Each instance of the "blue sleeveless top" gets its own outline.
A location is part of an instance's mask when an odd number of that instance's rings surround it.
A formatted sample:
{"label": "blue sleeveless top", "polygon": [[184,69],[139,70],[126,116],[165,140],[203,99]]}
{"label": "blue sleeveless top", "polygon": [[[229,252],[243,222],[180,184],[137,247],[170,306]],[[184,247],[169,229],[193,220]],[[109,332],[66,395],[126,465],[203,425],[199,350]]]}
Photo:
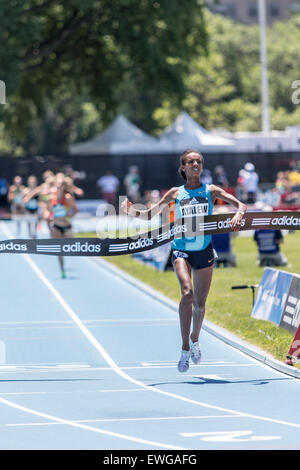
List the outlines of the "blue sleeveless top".
{"label": "blue sleeveless top", "polygon": [[[194,232],[196,229],[196,217],[200,221],[202,216],[207,215],[211,215],[213,211],[213,205],[209,188],[207,184],[201,184],[203,185],[196,189],[186,189],[185,185],[179,187],[178,195],[175,201],[176,207],[176,221],[180,221],[187,226],[189,232],[191,228]],[[172,243],[172,249],[187,251],[198,251],[203,250],[211,243],[211,235],[199,235],[201,236],[183,237],[174,239]]]}

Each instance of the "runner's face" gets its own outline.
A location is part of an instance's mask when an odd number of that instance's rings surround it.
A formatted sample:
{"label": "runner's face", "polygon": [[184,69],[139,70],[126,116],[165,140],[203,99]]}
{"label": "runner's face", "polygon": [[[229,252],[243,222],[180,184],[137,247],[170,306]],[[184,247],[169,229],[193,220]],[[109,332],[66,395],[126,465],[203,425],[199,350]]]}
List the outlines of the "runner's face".
{"label": "runner's face", "polygon": [[32,177],[28,178],[28,185],[30,188],[34,188],[37,184],[36,179],[34,178],[30,178]]}
{"label": "runner's face", "polygon": [[20,177],[16,177],[14,180],[14,184],[17,186],[21,186],[22,182],[22,179]]}
{"label": "runner's face", "polygon": [[184,165],[182,166],[186,174],[186,177],[193,177],[198,176],[199,178],[203,169],[203,160],[202,156],[196,153],[191,153],[186,156]]}

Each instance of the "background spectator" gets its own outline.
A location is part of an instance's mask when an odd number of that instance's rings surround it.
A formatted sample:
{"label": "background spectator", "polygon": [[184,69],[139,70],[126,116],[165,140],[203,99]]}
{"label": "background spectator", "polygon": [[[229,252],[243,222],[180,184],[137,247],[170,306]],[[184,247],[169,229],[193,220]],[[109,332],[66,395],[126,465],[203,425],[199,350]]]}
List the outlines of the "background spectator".
{"label": "background spectator", "polygon": [[112,174],[111,170],[107,170],[105,175],[99,178],[97,182],[97,186],[100,192],[102,197],[106,202],[115,206],[116,208],[116,200],[117,194],[119,187],[119,180],[116,176]]}
{"label": "background spectator", "polygon": [[217,165],[214,170],[215,176],[214,180],[216,185],[222,187],[226,186],[227,188],[229,185],[227,175],[223,166],[221,165]]}
{"label": "background spectator", "polygon": [[128,168],[130,169],[124,179],[124,183],[126,194],[130,200],[134,203],[136,203],[140,201],[141,196],[140,192],[141,180],[139,173],[139,170],[137,166],[134,165]]}
{"label": "background spectator", "polygon": [[279,245],[283,242],[283,236],[281,230],[267,230],[261,229],[255,231],[254,235],[254,239],[257,245],[258,249],[258,264],[261,266],[286,266],[288,262],[285,256],[281,253]]}
{"label": "background spectator", "polygon": [[247,193],[247,201],[245,201],[249,204],[253,204],[256,202],[257,196],[258,187],[259,179],[258,175],[255,171],[255,167],[252,163],[248,162],[249,163],[246,163],[244,167],[243,178],[243,184]]}
{"label": "background spectator", "polygon": [[212,172],[208,169],[204,168],[202,173],[201,176],[200,180],[202,184],[211,184],[213,183],[213,179],[211,173]]}
{"label": "background spectator", "polygon": [[291,187],[293,188],[300,185],[300,173],[298,169],[297,162],[293,160],[290,162],[290,166],[291,170],[288,173],[288,177]]}
{"label": "background spectator", "polygon": [[290,190],[290,182],[288,177],[288,173],[283,171],[281,171],[277,173],[276,177],[275,186],[281,194],[283,194],[288,190]]}
{"label": "background spectator", "polygon": [[245,203],[247,202],[247,196],[248,196],[246,188],[244,184],[244,176],[245,170],[243,169],[241,169],[238,174],[236,188],[235,187],[236,193],[236,197],[240,200]]}

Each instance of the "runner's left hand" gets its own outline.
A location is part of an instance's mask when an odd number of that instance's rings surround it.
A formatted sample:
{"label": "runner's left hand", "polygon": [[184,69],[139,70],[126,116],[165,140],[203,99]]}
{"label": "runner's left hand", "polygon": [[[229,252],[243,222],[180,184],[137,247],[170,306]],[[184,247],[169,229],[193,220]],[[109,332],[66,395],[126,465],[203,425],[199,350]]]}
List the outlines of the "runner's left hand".
{"label": "runner's left hand", "polygon": [[242,218],[243,220],[243,215],[239,212],[237,212],[232,218],[230,223],[231,223],[232,230],[235,232],[239,231],[241,226]]}

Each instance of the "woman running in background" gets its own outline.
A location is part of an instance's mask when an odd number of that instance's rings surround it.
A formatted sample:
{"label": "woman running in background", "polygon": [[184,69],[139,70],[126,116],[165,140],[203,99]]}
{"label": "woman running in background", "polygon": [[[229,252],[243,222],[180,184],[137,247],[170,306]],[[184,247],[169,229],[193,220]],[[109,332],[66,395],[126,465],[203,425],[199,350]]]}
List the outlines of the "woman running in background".
{"label": "woman running in background", "polygon": [[[44,217],[48,222],[51,235],[52,238],[72,238],[72,230],[71,219],[78,211],[77,205],[73,196],[68,190],[68,187],[63,175],[58,175],[55,181],[55,185],[53,186],[48,194],[48,199],[45,205]],[[59,262],[62,278],[66,278],[65,272],[63,256],[59,256]]]}
{"label": "woman running in background", "polygon": [[20,236],[21,226],[21,218],[26,212],[23,198],[24,198],[25,185],[24,187],[23,182],[21,177],[17,175],[13,180],[13,184],[9,188],[8,195],[7,197],[8,201],[11,205],[11,212],[12,216],[16,221],[17,226],[16,237]]}
{"label": "woman running in background", "polygon": [[[211,283],[215,256],[210,235],[198,235],[191,238],[175,238],[172,244],[172,263],[181,288],[181,300],[179,306],[179,313],[182,344],[181,355],[178,364],[178,370],[185,373],[188,369],[190,357],[195,364],[199,364],[201,360],[201,352],[199,342],[199,337],[205,313],[205,306]],[[234,206],[238,209],[231,221],[232,230],[238,231],[244,214],[246,210],[246,206],[232,195],[227,193],[223,189],[212,184],[201,184],[200,179],[203,168],[204,160],[202,154],[193,150],[187,150],[181,155],[179,173],[186,183],[179,187],[173,187],[155,204],[148,210],[135,210],[133,204],[126,198],[121,207],[127,214],[144,218],[148,220],[168,209],[170,204],[175,202],[176,212],[176,220],[184,223],[196,219],[196,214],[211,215],[213,211],[213,205],[216,199],[221,199]]]}
{"label": "woman running in background", "polygon": [[36,239],[37,234],[38,215],[39,207],[39,196],[38,194],[31,196],[30,195],[34,190],[34,189],[38,187],[38,181],[36,175],[30,175],[27,180],[27,186],[24,191],[25,208],[27,212],[31,217],[28,221],[28,230],[30,238]]}
{"label": "woman running in background", "polygon": [[[43,179],[43,183],[40,185],[33,188],[25,195],[24,200],[26,204],[32,199],[35,198],[39,200],[39,214],[38,221],[40,222],[44,217],[43,215],[48,206],[48,203],[52,196],[51,195],[56,193],[57,189],[56,185],[57,181],[65,181],[65,186],[66,192],[81,198],[84,194],[84,191],[80,188],[75,185],[72,178],[64,175],[65,174],[60,172],[55,175],[51,170],[47,170],[42,174]],[[50,223],[49,219],[46,219],[48,227],[50,231]]]}

